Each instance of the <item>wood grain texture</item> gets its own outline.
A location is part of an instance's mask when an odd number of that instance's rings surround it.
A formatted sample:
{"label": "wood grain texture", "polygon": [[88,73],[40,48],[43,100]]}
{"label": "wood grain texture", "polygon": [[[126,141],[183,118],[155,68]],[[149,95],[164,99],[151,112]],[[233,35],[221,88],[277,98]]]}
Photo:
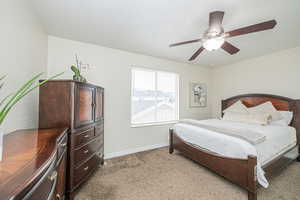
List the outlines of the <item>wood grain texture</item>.
{"label": "wood grain texture", "polygon": [[85,144],[90,141],[94,138],[95,132],[94,127],[90,127],[92,128],[85,129],[84,131],[78,131],[75,135],[74,133],[75,144],[74,148],[77,148]]}
{"label": "wood grain texture", "polygon": [[80,166],[83,162],[87,161],[91,156],[98,152],[103,145],[103,141],[101,137],[97,137],[97,138],[93,140],[87,144],[82,147],[75,150],[75,165],[76,167]]}
{"label": "wood grain texture", "polygon": [[255,96],[256,97],[246,96],[244,95],[239,97],[239,96],[228,99],[223,101],[225,109],[239,100],[241,100],[245,106],[246,105],[248,107],[253,107],[260,104],[270,101],[277,110],[286,111],[290,110],[290,103],[288,103],[292,100],[280,99],[269,96],[263,96],[259,97]]}
{"label": "wood grain texture", "polygon": [[[29,130],[23,130],[17,131],[4,136],[4,149],[3,160],[0,164],[0,200],[17,199],[26,194],[35,183],[48,169],[55,161],[59,146],[58,140],[66,133],[67,128],[61,128],[57,129]],[[45,189],[48,184],[52,184],[49,182],[45,182]],[[48,194],[44,191],[44,195]],[[42,197],[40,200],[44,200]]]}
{"label": "wood grain texture", "polygon": [[65,150],[59,159],[58,166],[57,165],[58,178],[57,185],[55,191],[55,199],[58,200],[62,200],[64,198],[66,191],[66,184],[67,160],[67,153]]}
{"label": "wood grain texture", "polygon": [[70,82],[60,81],[50,81],[40,87],[39,92],[39,127],[42,128],[65,127],[69,127],[71,123],[71,116],[74,115],[72,108],[70,105],[71,99],[71,95],[74,90],[74,84]]}
{"label": "wood grain texture", "polygon": [[[46,83],[40,87],[39,98],[39,128],[66,127],[70,127],[72,131],[76,131],[81,128],[75,124],[77,120],[79,124],[83,122],[82,126],[89,125],[84,123],[84,119],[80,123],[80,114],[82,114],[79,109],[85,108],[89,111],[82,110],[84,114],[83,118],[88,118],[92,117],[94,119],[93,113],[98,116],[97,112],[102,110],[100,108],[101,106],[104,113],[104,88],[92,84],[86,83],[70,80],[51,80]],[[86,90],[88,96],[92,95],[93,99],[89,98],[85,99]],[[96,90],[101,91],[101,95],[98,95],[96,100]],[[80,104],[80,94],[82,94],[81,103],[83,104]],[[102,103],[102,105],[97,105],[97,102]],[[85,102],[86,99],[89,103]],[[96,111],[95,108],[99,108]],[[102,115],[102,121],[104,118]],[[102,113],[99,116],[104,114]],[[83,91],[83,93],[79,92]],[[98,98],[102,98],[101,100]]]}
{"label": "wood grain texture", "polygon": [[[69,135],[67,167],[67,193],[70,200],[75,196],[76,189],[81,186],[98,167],[99,163],[103,163],[104,153],[103,142],[104,144],[104,89],[96,85],[69,80],[54,80],[46,83],[45,86],[40,88],[40,107],[42,110],[40,111],[39,124],[41,128],[45,127],[56,127],[61,125],[60,119],[66,124],[69,129],[68,135]],[[86,164],[89,163],[88,169],[84,170],[81,166]],[[51,114],[55,112],[55,116]],[[77,176],[79,172],[81,176]]]}
{"label": "wood grain texture", "polygon": [[77,187],[85,181],[98,167],[100,163],[100,161],[97,155],[96,154],[89,159],[89,160],[78,167],[74,169],[74,174],[75,172],[76,176],[74,176],[74,183],[75,187]]}
{"label": "wood grain texture", "polygon": [[[172,147],[182,153],[189,158],[197,162],[215,172],[233,182],[239,185],[247,187],[248,183],[248,161],[244,159],[236,159],[224,157],[204,150],[185,142],[179,137],[175,133],[171,133],[172,135]],[[251,188],[246,188],[249,189]]]}
{"label": "wood grain texture", "polygon": [[223,100],[222,101],[222,115],[224,110],[231,105],[240,100],[248,107],[252,107],[270,101],[277,110],[282,111],[292,111],[293,113],[293,119],[290,125],[294,127],[296,129],[297,133],[297,144],[300,144],[300,100],[297,100],[285,97],[275,95],[265,94],[243,94],[245,95],[240,95],[236,96]]}
{"label": "wood grain texture", "polygon": [[[221,156],[192,145],[184,141],[179,137],[176,134],[171,128],[170,130],[170,138],[169,153],[173,153],[174,149],[175,149],[182,153],[189,158],[195,161],[227,179],[228,180],[240,186],[248,191],[248,200],[257,200],[257,180],[255,174],[255,167],[257,164],[257,157],[249,155],[247,159],[238,159]],[[222,101],[222,111],[240,99],[246,106],[250,107],[255,106],[270,100],[277,110],[290,110],[295,114],[291,125],[297,129],[297,143],[299,144],[300,138],[299,128],[300,110],[300,100],[296,100],[280,96],[265,94],[246,94],[232,97]],[[266,173],[269,178],[277,169],[281,169],[289,163],[295,160],[285,155],[292,150],[289,150],[271,161],[269,165],[263,166]],[[292,148],[295,149],[299,149],[299,145]]]}
{"label": "wood grain texture", "polygon": [[95,121],[99,121],[103,119],[104,115],[104,90],[101,88],[96,88],[95,95]]}
{"label": "wood grain texture", "polygon": [[[297,142],[300,146],[300,100],[295,100],[290,103],[290,110],[292,110],[294,115],[291,125],[292,126],[296,128],[297,132],[297,141],[299,142]],[[300,161],[300,156],[299,159]],[[299,150],[300,152],[300,149]]]}
{"label": "wood grain texture", "polygon": [[272,20],[268,21],[256,24],[241,28],[237,29],[227,32],[228,36],[226,37],[233,37],[247,34],[255,32],[264,31],[264,30],[273,29],[277,23],[276,20]]}
{"label": "wood grain texture", "polygon": [[227,52],[232,55],[240,51],[241,50],[229,43],[230,42],[225,41],[221,47],[221,48]]}
{"label": "wood grain texture", "polygon": [[[55,160],[53,160],[52,164],[42,176],[26,194],[24,197],[25,198],[19,197],[15,199],[34,200],[43,200],[54,199],[55,193],[54,195],[56,185],[57,183],[57,175],[56,177],[52,176],[55,175],[56,171],[55,170]],[[54,177],[53,179],[51,178],[51,179],[48,177]]]}
{"label": "wood grain texture", "polygon": [[190,61],[195,60],[193,59],[197,59],[196,58],[204,49],[204,48],[202,45],[191,57],[189,60]]}
{"label": "wood grain texture", "polygon": [[257,183],[256,170],[255,168],[257,164],[257,157],[252,155],[249,155],[247,160],[248,164],[247,169],[248,173],[247,177],[248,183],[247,182],[248,192],[248,200],[256,200],[257,198]]}
{"label": "wood grain texture", "polygon": [[102,123],[100,123],[96,125],[95,130],[95,135],[96,137],[101,135],[101,136],[105,135],[103,134],[104,130],[104,124]]}
{"label": "wood grain texture", "polygon": [[169,45],[169,47],[171,47],[183,45],[191,43],[199,42],[202,40],[200,39],[194,39],[196,40],[192,40],[180,42]]}
{"label": "wood grain texture", "polygon": [[83,84],[76,84],[76,88],[75,93],[76,97],[75,98],[75,127],[80,127],[94,122],[94,88],[87,86]]}

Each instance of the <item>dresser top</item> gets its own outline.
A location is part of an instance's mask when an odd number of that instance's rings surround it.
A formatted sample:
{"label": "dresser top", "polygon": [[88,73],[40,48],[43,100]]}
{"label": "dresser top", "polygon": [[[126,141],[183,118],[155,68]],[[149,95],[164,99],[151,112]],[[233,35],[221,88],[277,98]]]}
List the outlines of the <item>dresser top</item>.
{"label": "dresser top", "polygon": [[32,181],[40,175],[51,163],[56,156],[57,142],[63,135],[67,130],[66,128],[60,128],[56,129],[50,129],[28,130],[19,130],[4,136],[3,151],[3,158],[1,163],[0,161],[0,199],[2,200],[9,199],[17,194],[30,185]]}
{"label": "dresser top", "polygon": [[[79,84],[86,85],[92,87],[94,87],[104,89],[103,87],[90,83],[87,82],[87,83],[82,82],[69,79],[53,79],[55,80],[50,80],[47,82],[63,82],[67,83],[66,82]],[[40,82],[43,81],[45,80],[40,80]]]}

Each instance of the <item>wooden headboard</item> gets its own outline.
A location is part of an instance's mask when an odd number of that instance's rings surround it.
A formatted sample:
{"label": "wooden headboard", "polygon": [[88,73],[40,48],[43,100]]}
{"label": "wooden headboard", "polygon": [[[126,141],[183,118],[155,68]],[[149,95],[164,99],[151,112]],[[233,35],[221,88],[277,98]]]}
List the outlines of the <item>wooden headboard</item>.
{"label": "wooden headboard", "polygon": [[284,111],[292,111],[293,113],[293,119],[290,125],[296,128],[297,134],[297,140],[299,145],[300,143],[300,100],[297,100],[285,97],[267,94],[245,94],[236,96],[223,100],[222,101],[222,113],[223,115],[223,110],[239,100],[240,100],[248,107],[252,107],[268,101],[272,102],[272,103],[277,110]]}

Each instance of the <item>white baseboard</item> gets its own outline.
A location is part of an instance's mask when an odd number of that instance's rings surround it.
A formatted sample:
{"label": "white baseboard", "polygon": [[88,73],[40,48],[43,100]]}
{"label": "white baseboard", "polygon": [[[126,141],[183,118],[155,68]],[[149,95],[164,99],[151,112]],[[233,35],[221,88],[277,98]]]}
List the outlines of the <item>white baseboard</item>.
{"label": "white baseboard", "polygon": [[127,155],[131,154],[145,151],[150,150],[156,149],[158,148],[165,147],[169,145],[168,143],[161,143],[163,144],[158,144],[152,145],[141,147],[130,149],[129,149],[122,151],[117,152],[109,153],[104,156],[105,159],[109,159],[113,158]]}

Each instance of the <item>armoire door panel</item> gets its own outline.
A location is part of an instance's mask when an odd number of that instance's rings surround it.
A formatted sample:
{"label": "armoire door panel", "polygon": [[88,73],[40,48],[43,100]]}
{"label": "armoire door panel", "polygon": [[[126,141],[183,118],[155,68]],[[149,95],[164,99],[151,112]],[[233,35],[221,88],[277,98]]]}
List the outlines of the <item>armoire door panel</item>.
{"label": "armoire door panel", "polygon": [[87,86],[78,84],[76,88],[76,93],[77,97],[75,103],[75,126],[78,127],[88,124],[93,123],[94,121],[94,88]]}
{"label": "armoire door panel", "polygon": [[99,121],[99,120],[103,119],[104,113],[103,114],[104,110],[103,107],[104,103],[103,100],[104,102],[104,93],[103,89],[99,88],[96,88],[95,93],[95,121]]}

